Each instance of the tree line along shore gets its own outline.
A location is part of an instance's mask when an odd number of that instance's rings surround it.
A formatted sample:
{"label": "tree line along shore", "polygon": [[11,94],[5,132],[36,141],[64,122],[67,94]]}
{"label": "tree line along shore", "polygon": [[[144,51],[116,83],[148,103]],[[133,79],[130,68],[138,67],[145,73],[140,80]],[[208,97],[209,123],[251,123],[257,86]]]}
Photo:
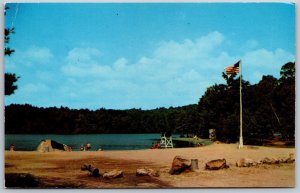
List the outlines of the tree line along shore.
{"label": "tree line along shore", "polygon": [[[204,95],[200,97],[198,104],[193,104],[180,107],[158,108],[150,110],[135,109],[121,110],[117,110],[101,108],[96,110],[82,109],[71,109],[67,107],[36,107],[29,104],[10,104],[5,107],[5,134],[78,134],[111,133],[162,133],[168,131],[184,135],[192,134],[202,138],[208,138],[209,133],[209,129],[215,129],[216,133],[216,140],[230,143],[238,141],[239,133],[239,78],[237,75],[227,76],[224,72],[222,75],[227,84],[216,84],[208,87]],[[289,145],[294,145],[295,141],[295,62],[288,62],[281,67],[280,74],[280,78],[276,78],[270,75],[264,75],[260,81],[256,84],[251,84],[247,81],[242,79],[243,97],[243,132],[245,144],[261,145],[265,141],[277,135]]]}

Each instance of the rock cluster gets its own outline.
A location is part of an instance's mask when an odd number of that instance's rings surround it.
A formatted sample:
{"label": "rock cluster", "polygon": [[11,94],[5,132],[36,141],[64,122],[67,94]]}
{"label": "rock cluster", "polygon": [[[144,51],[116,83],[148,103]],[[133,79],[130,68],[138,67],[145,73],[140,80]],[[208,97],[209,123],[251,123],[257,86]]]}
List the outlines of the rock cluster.
{"label": "rock cluster", "polygon": [[[198,159],[189,159],[183,156],[175,156],[173,160],[169,174],[173,175],[176,174],[180,174],[184,172],[189,172],[198,170]],[[242,158],[236,162],[236,167],[248,167],[257,166],[263,164],[272,164],[291,163],[295,163],[295,156],[293,152],[286,158],[271,158],[267,157],[261,160],[255,161],[249,158]],[[217,159],[209,161],[205,165],[205,170],[217,170],[229,168],[229,164],[228,166],[225,158],[221,159]],[[154,170],[146,167],[136,169],[136,176],[140,177],[142,176],[159,177],[160,175],[159,171]],[[111,171],[103,173],[103,179],[112,179],[117,178],[124,177],[124,171],[116,169]],[[90,165],[83,165],[80,170],[85,170],[89,171],[91,176],[100,176],[99,169],[94,167]]]}
{"label": "rock cluster", "polygon": [[263,164],[267,164],[269,165],[273,164],[290,163],[294,163],[295,161],[295,156],[292,152],[287,158],[273,158],[266,157],[263,159],[256,162],[253,160],[249,158],[242,158],[236,162],[236,166],[239,167],[248,167],[255,166]]}

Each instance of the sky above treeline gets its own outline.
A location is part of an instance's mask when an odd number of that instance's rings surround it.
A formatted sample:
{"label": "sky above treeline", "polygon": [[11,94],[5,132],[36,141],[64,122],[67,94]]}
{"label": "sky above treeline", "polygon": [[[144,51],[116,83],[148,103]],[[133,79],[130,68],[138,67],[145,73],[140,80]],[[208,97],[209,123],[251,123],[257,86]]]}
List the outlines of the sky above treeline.
{"label": "sky above treeline", "polygon": [[295,4],[279,3],[98,3],[65,4],[61,3],[9,3],[5,18],[5,27],[15,27],[15,31],[8,46],[16,50],[13,55],[5,57],[5,72],[16,73],[20,78],[17,83],[18,87],[14,95],[5,97],[5,105],[14,104],[30,104],[41,107],[60,106],[72,108],[87,108],[92,110],[101,108],[118,109],[128,109],[133,108],[152,109],[160,107],[174,107],[197,103],[208,87],[215,84],[226,83],[221,75],[225,67],[242,60],[243,78],[253,84],[258,83],[264,75],[272,75],[278,79],[281,66],[286,63],[295,60]]}

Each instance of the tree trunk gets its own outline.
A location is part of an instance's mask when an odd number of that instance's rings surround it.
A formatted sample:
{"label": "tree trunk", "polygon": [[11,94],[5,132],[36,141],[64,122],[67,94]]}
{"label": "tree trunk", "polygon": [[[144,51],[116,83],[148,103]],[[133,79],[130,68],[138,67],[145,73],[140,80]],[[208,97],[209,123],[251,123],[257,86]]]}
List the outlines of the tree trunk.
{"label": "tree trunk", "polygon": [[191,170],[194,171],[198,169],[199,169],[198,164],[198,159],[191,159]]}

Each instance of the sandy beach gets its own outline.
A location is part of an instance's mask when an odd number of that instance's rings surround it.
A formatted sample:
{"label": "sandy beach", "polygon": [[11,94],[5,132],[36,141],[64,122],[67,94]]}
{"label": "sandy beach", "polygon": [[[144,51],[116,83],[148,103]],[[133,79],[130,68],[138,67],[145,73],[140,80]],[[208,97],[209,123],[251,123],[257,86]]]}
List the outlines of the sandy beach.
{"label": "sandy beach", "polygon": [[[287,158],[290,153],[295,153],[295,148],[255,147],[250,147],[242,149],[238,149],[236,144],[213,144],[204,147],[164,149],[137,150],[127,151],[115,151],[69,152],[55,152],[41,153],[33,151],[29,152],[21,151],[9,152],[5,151],[5,174],[22,173],[30,173],[37,177],[41,183],[38,187],[45,188],[52,188],[56,187],[65,188],[167,188],[208,187],[295,187],[295,163],[285,163],[270,165],[264,164],[256,166],[242,168],[236,167],[236,161],[242,158],[250,158],[256,161],[266,158]],[[193,172],[186,172],[179,175],[171,175],[167,172],[170,170],[173,159],[177,154],[192,159],[198,159],[199,163],[199,169]],[[99,168],[100,174],[115,169],[121,169],[124,173],[124,177],[115,179],[104,179],[101,177],[94,177],[88,176],[88,171],[81,171],[82,164],[89,164]],[[205,165],[209,160],[225,158],[230,168],[213,171],[205,170]],[[160,177],[136,177],[136,168],[148,167],[160,171]]]}

